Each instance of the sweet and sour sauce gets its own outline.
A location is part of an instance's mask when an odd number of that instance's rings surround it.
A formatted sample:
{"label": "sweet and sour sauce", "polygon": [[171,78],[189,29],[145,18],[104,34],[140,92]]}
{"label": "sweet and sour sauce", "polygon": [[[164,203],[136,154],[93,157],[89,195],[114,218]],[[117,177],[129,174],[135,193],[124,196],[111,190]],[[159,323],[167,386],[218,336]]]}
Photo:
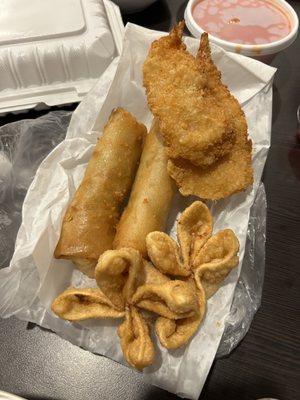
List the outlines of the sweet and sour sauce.
{"label": "sweet and sour sauce", "polygon": [[193,16],[197,24],[205,31],[223,40],[240,44],[262,44],[274,42],[283,38],[289,34],[291,30],[291,23],[288,16],[276,3],[271,0],[200,0],[194,7],[192,11]]}

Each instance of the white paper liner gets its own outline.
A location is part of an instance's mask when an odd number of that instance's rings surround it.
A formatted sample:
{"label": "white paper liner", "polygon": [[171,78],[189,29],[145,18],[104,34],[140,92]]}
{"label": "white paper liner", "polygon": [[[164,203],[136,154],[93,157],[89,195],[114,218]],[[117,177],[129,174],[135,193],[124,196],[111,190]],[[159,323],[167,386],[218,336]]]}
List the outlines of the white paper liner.
{"label": "white paper liner", "polygon": [[[50,312],[50,304],[55,297],[72,283],[81,286],[95,283],[73,269],[71,262],[53,259],[53,252],[59,237],[61,222],[67,206],[80,182],[96,141],[112,109],[118,106],[126,108],[149,127],[152,118],[148,108],[142,81],[142,66],[152,41],[163,34],[128,23],[126,28],[122,54],[119,60],[114,60],[93,89],[88,94],[73,114],[66,139],[52,151],[40,166],[24,200],[22,224],[18,234],[15,252],[9,268],[0,271],[0,315],[4,317],[13,315],[51,329],[73,343],[93,352],[105,355],[119,362],[124,362],[116,332],[117,321],[94,321],[79,323],[70,323],[59,319]],[[242,104],[247,118],[250,136],[253,141],[253,162],[255,181],[253,187],[227,199],[210,204],[215,222],[215,231],[229,227],[234,230],[240,240],[240,266],[231,273],[215,296],[209,300],[205,319],[197,334],[185,348],[170,352],[162,348],[156,341],[158,349],[155,364],[144,370],[144,380],[167,390],[192,399],[198,398],[216,353],[224,328],[224,323],[229,312],[244,253],[249,214],[261,177],[270,143],[272,104],[272,82],[275,69],[252,59],[226,52],[212,45],[213,58],[222,72],[223,80]],[[174,235],[174,222],[177,215],[194,199],[181,197],[178,193],[174,201],[169,223],[169,229]],[[195,53],[199,44],[198,39],[186,38],[190,52]]]}

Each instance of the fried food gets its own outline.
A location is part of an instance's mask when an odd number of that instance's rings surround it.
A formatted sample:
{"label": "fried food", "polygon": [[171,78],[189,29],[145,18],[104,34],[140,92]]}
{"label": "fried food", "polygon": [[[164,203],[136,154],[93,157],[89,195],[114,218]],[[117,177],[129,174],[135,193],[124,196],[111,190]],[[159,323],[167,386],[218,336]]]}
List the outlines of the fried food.
{"label": "fried food", "polygon": [[146,260],[143,260],[143,268],[141,280],[142,284],[147,284],[152,285],[150,284],[161,285],[171,280],[165,275],[155,268],[152,263]]}
{"label": "fried food", "polygon": [[58,316],[63,319],[71,321],[76,321],[94,318],[120,318],[124,316],[124,312],[117,310],[109,299],[99,289],[89,288],[82,289],[74,288],[69,288],[59,295],[52,303],[52,311]]}
{"label": "fried food", "polygon": [[187,50],[182,38],[184,23],[180,22],[169,34],[153,42],[143,68],[144,85],[146,89],[148,104],[153,114],[159,121],[160,128],[167,150],[168,157],[172,158],[189,160],[194,165],[206,167],[212,164],[231,150],[235,139],[235,134],[227,120],[226,110],[222,104],[217,101],[210,89],[209,81],[210,77],[206,75],[206,71],[202,71],[197,61]]}
{"label": "fried food", "polygon": [[118,310],[124,310],[126,302],[130,302],[132,297],[140,283],[143,265],[142,262],[142,258],[140,254],[137,250],[129,248],[124,248],[116,250],[109,250],[101,255],[95,270],[95,277],[97,284],[102,291],[111,301]]}
{"label": "fried food", "polygon": [[227,197],[243,190],[253,183],[253,173],[251,165],[251,150],[252,146],[250,141],[244,136],[239,135],[236,139],[232,151],[214,164],[204,169],[197,167],[185,160],[179,159],[168,160],[168,171],[170,175],[175,181],[178,186],[180,193],[185,196],[194,195],[204,199],[217,200]]}
{"label": "fried food", "polygon": [[148,325],[141,310],[150,311],[158,316],[155,322],[155,332],[162,346],[168,349],[176,349],[186,344],[193,337],[203,320],[206,309],[206,300],[217,291],[221,283],[238,262],[239,243],[233,231],[226,229],[212,236],[213,223],[210,211],[204,203],[197,201],[184,210],[179,219],[177,228],[179,245],[163,232],[153,232],[147,235],[147,246],[150,258],[155,265],[143,258],[138,250],[131,248],[108,250],[101,255],[95,270],[95,278],[100,289],[82,289],[70,288],[53,300],[52,311],[65,320],[76,321],[91,318],[119,318],[125,316],[125,320],[118,328],[122,351],[127,362],[136,369],[141,370],[153,363],[155,355],[154,346],[151,339]]}
{"label": "fried food", "polygon": [[228,152],[205,168],[201,168],[193,163],[186,157],[170,156],[168,163],[168,171],[170,175],[175,181],[180,191],[184,196],[191,195],[195,195],[205,199],[217,200],[226,197],[243,190],[253,183],[253,171],[251,162],[252,142],[248,139],[246,118],[238,102],[230,93],[228,89],[222,82],[220,73],[212,61],[208,39],[208,35],[204,33],[201,38],[200,48],[197,57],[198,64],[201,71],[207,78],[207,88],[216,103],[221,105],[233,138],[232,146]]}
{"label": "fried food", "polygon": [[175,186],[172,181],[167,172],[167,160],[163,146],[158,137],[158,127],[155,121],[150,132],[147,136],[142,154],[140,163],[135,180],[128,204],[117,227],[117,231],[114,241],[114,248],[131,247],[140,251],[143,257],[147,257],[146,241],[146,237],[149,232],[165,229],[166,222],[175,190]]}
{"label": "fried food", "polygon": [[[149,105],[155,118],[150,132],[146,139],[140,163],[128,204],[116,228],[122,202],[129,190],[141,150],[145,127],[137,123],[130,114],[121,109],[113,113],[95,150],[82,183],[64,219],[61,238],[57,248],[57,256],[72,259],[86,273],[95,277],[99,289],[69,289],[55,299],[52,306],[53,311],[62,318],[73,321],[90,318],[126,317],[118,329],[123,355],[130,365],[139,370],[153,364],[155,352],[147,322],[144,317],[143,310],[156,314],[155,330],[161,345],[169,349],[176,349],[189,341],[198,329],[205,315],[207,299],[215,293],[231,270],[238,265],[239,241],[230,228],[213,235],[213,220],[208,207],[200,201],[196,201],[181,214],[177,226],[178,243],[163,232],[174,192],[173,178],[183,195],[194,194],[206,199],[219,199],[244,189],[253,181],[251,162],[251,142],[247,136],[247,124],[240,105],[221,81],[221,75],[212,61],[207,34],[202,35],[197,59],[188,53],[182,41],[183,23],[179,23],[169,35],[154,42],[144,65],[144,81]],[[72,231],[76,240],[72,248]],[[97,255],[101,255],[94,272]],[[101,248],[94,249],[96,241]],[[89,186],[100,185],[100,189]]]}
{"label": "fried food", "polygon": [[[168,275],[175,276],[188,277],[190,268],[191,269],[199,290],[204,290],[207,298],[211,297],[218,289],[221,283],[226,277],[232,269],[238,265],[239,257],[238,259],[239,243],[237,238],[232,230],[228,229],[223,230],[212,236],[213,222],[210,212],[206,205],[199,201],[195,201],[192,205],[185,209],[178,221],[177,230],[179,245],[165,233],[159,232],[150,233],[147,237],[147,242],[149,254],[151,260],[158,270]],[[183,253],[186,261],[183,261]]]}
{"label": "fried food", "polygon": [[[206,307],[206,300],[214,294],[219,288],[221,283],[226,277],[232,269],[238,265],[238,257],[239,243],[234,233],[230,229],[224,230],[211,237],[213,222],[210,212],[204,203],[199,201],[195,202],[183,212],[178,222],[177,228],[179,243],[181,244],[181,253],[185,253],[186,262],[192,268],[194,280],[190,276],[186,283],[190,283],[193,287],[198,297],[198,312],[190,317],[179,319],[160,317],[156,320],[155,327],[156,333],[162,345],[168,349],[175,349],[187,343],[197,330],[203,319]],[[172,248],[170,245],[163,253],[161,250],[161,257],[155,257],[159,260],[154,264],[167,265],[166,272],[170,273],[172,266],[166,263],[165,258],[171,262],[180,252],[179,248],[175,242],[172,242]],[[174,261],[178,262],[177,257]],[[167,250],[170,250],[168,255]]]}
{"label": "fried food", "polygon": [[190,260],[193,260],[198,251],[211,236],[213,227],[213,220],[210,212],[207,206],[202,201],[196,201],[184,210],[178,221],[177,230],[178,239],[181,247],[182,254],[185,264],[189,265],[190,269]]}
{"label": "fried food", "polygon": [[162,346],[168,349],[176,349],[186,344],[197,331],[202,321],[205,314],[206,306],[206,300],[204,291],[201,287],[197,292],[199,308],[197,313],[194,316],[182,319],[174,320],[162,317],[158,318],[155,323],[155,330],[159,340]]}
{"label": "fried food", "polygon": [[129,194],[135,175],[142,150],[143,140],[146,133],[146,127],[138,122],[131,114],[123,109],[119,108],[113,111],[104,129],[103,134],[98,141],[88,164],[83,180],[77,190],[69,206],[63,219],[60,238],[55,251],[55,257],[69,259],[73,261],[79,270],[91,277],[94,277],[94,269],[100,255],[106,250],[112,248],[116,225],[119,219],[124,200]]}
{"label": "fried food", "polygon": [[152,232],[147,235],[146,240],[147,249],[148,253],[150,259],[159,271],[166,274],[185,277],[189,276],[190,272],[185,266],[181,259],[179,247],[175,241],[166,234],[162,232]]}
{"label": "fried food", "polygon": [[197,314],[192,317],[176,320],[160,317],[156,320],[155,325],[155,331],[160,342],[162,346],[170,350],[173,350],[185,345],[196,332],[201,323],[201,317]]}
{"label": "fried food", "polygon": [[199,252],[195,258],[192,266],[196,283],[199,289],[203,288],[207,299],[214,295],[219,288],[222,282],[227,276],[233,268],[237,267],[239,260],[237,254],[239,250],[239,243],[237,238],[233,231],[229,229],[228,229],[219,232],[210,238]]}
{"label": "fried food", "polygon": [[198,305],[196,292],[189,283],[178,280],[171,280],[163,284],[146,284],[139,287],[132,298],[132,304],[144,309],[150,311],[167,318],[174,319],[185,318],[197,314]]}
{"label": "fried food", "polygon": [[120,338],[121,347],[125,358],[130,365],[139,370],[141,370],[153,363],[155,355],[155,350],[149,332],[149,328],[146,322],[135,307],[132,306],[126,311],[125,320],[118,328],[118,334]]}
{"label": "fried food", "polygon": [[146,241],[148,254],[151,260],[158,270],[168,275],[186,277],[190,275],[190,260],[193,260],[198,251],[210,237],[212,232],[212,217],[206,205],[200,201],[196,201],[190,206],[184,210],[178,221],[177,228],[177,233],[179,245],[171,238],[166,234],[162,232],[153,232],[147,235]]}

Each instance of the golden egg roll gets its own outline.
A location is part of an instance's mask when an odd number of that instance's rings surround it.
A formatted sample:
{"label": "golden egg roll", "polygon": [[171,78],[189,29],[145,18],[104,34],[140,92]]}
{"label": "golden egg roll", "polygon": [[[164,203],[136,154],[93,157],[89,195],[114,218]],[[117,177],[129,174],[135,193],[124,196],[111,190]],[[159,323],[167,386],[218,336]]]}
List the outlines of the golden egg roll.
{"label": "golden egg roll", "polygon": [[122,215],[119,223],[114,241],[114,248],[118,249],[124,247],[138,249],[144,258],[148,258],[146,244],[146,238],[147,234],[153,231],[164,231],[173,195],[175,190],[175,186],[172,181],[167,172],[167,159],[165,153],[164,147],[159,136],[159,132],[158,123],[155,121],[146,139],[137,173],[128,204]]}
{"label": "golden egg roll", "polygon": [[138,122],[131,114],[121,107],[113,111],[103,131],[103,135],[99,138],[85,172],[84,177],[73,198],[65,214],[62,224],[60,239],[55,250],[55,258],[71,259],[79,270],[91,277],[94,277],[94,269],[100,255],[105,251],[112,248],[117,224],[121,214],[123,202],[130,192],[135,176],[142,150],[144,138],[147,132],[146,127]]}

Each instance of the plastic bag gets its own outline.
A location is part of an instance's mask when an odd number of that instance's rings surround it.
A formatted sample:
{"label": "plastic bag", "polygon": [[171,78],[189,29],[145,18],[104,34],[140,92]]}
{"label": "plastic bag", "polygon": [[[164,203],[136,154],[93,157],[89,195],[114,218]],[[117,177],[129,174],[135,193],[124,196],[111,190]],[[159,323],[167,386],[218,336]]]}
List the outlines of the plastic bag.
{"label": "plastic bag", "polygon": [[260,183],[254,203],[251,209],[247,234],[247,238],[244,258],[239,279],[235,289],[233,301],[229,315],[227,318],[225,328],[216,356],[218,358],[228,355],[240,342],[244,337],[248,331],[254,316],[261,303],[265,264],[265,244],[266,222],[266,209],[267,205],[265,192],[263,183]]}
{"label": "plastic bag", "polygon": [[[21,208],[27,190],[40,163],[53,148],[64,139],[71,116],[71,112],[55,111],[34,120],[23,120],[6,125],[0,128],[0,268],[8,266],[13,253],[15,240],[21,221]],[[264,273],[266,202],[264,186],[260,184],[255,201],[251,209],[245,255],[240,278],[236,287],[230,314],[227,319],[226,326],[216,357],[227,355],[235,348],[245,335],[260,304]]]}
{"label": "plastic bag", "polygon": [[65,138],[66,133],[71,117],[71,112],[61,111],[55,111],[36,119],[26,119],[5,125],[0,128],[0,268],[7,267],[13,254],[15,241],[21,222],[21,211],[23,202],[28,188],[35,175],[37,169],[41,162],[50,152],[53,148]]}

